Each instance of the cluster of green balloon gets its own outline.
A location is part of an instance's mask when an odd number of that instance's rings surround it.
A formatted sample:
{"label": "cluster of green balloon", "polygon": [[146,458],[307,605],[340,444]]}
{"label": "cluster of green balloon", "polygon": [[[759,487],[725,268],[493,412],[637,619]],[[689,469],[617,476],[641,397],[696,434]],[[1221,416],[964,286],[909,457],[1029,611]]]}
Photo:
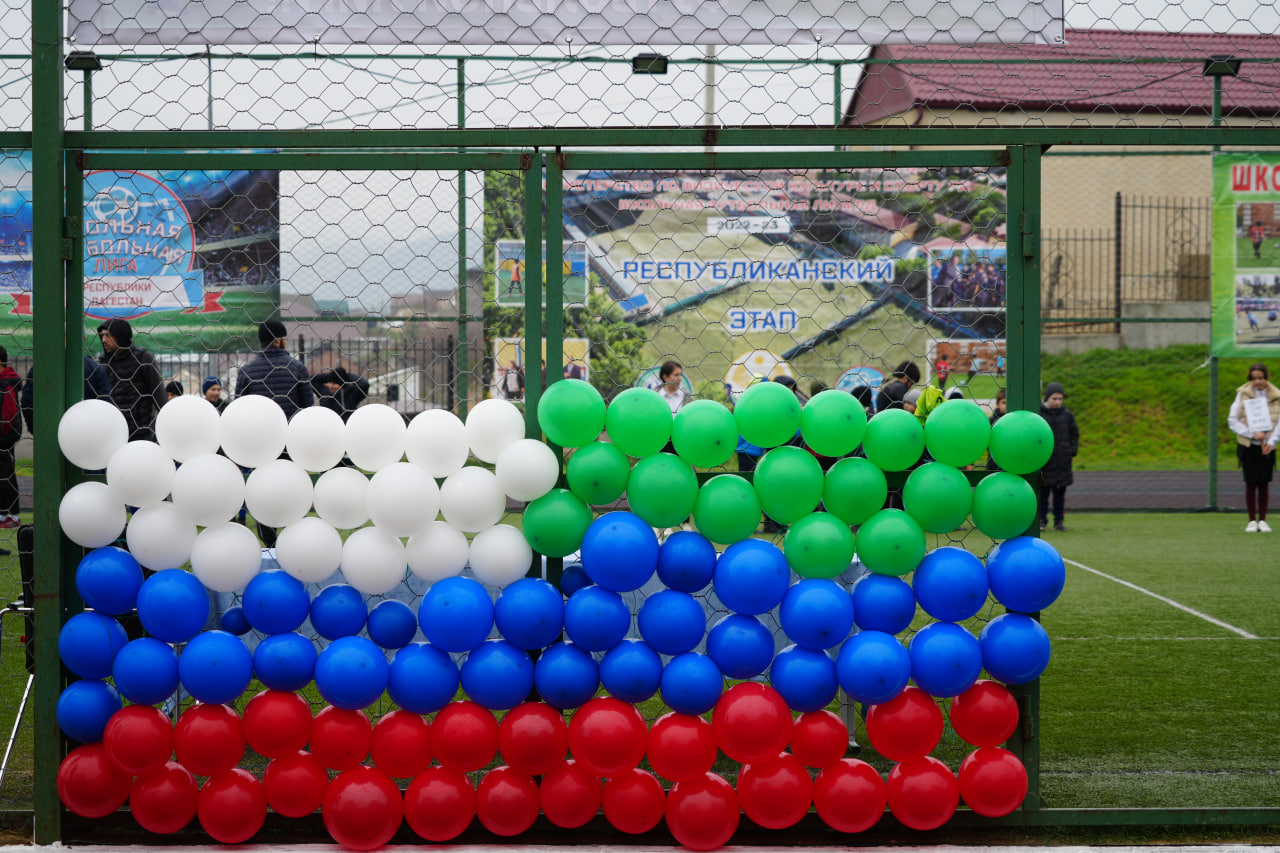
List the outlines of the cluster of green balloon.
{"label": "cluster of green balloon", "polygon": [[958,399],[945,402],[930,414],[924,426],[925,445],[934,460],[956,468],[961,468],[974,463],[987,451],[991,427],[986,413],[980,406],[969,400]]}
{"label": "cluster of green balloon", "polygon": [[735,475],[727,474],[714,477],[704,483],[698,492],[692,514],[694,522],[699,532],[713,543],[729,545],[750,537],[761,523],[761,504],[754,487],[744,479]]}
{"label": "cluster of green balloon", "polygon": [[883,508],[888,494],[887,481],[883,471],[866,458],[850,457],[836,462],[826,474],[821,500],[826,510],[850,525],[859,525]]}
{"label": "cluster of green balloon", "polygon": [[537,410],[539,424],[550,442],[563,447],[580,447],[597,440],[606,424],[606,407],[602,396],[590,383],[579,380],[562,380],[551,384],[541,396]]}
{"label": "cluster of green balloon", "polygon": [[1015,474],[1029,474],[1041,469],[1048,460],[1053,450],[1053,433],[1046,420],[1037,413],[1025,411],[1007,413],[991,428],[989,442],[991,455],[996,464],[1005,471]]}
{"label": "cluster of green balloon", "polygon": [[737,431],[747,442],[762,448],[778,447],[793,438],[801,430],[802,412],[798,399],[788,386],[768,381],[757,383],[746,389],[739,397],[733,412]]}
{"label": "cluster of green balloon", "polygon": [[973,493],[973,520],[978,529],[993,539],[1008,539],[1025,534],[1034,522],[1038,509],[1038,501],[1033,488],[1024,478],[1013,473],[997,472],[986,477],[978,484]]}
{"label": "cluster of green balloon", "polygon": [[801,412],[800,430],[806,444],[820,455],[834,457],[845,456],[853,451],[863,440],[868,423],[864,407],[850,394],[830,388],[811,398]]}
{"label": "cluster of green balloon", "polygon": [[856,553],[863,564],[871,571],[879,574],[902,576],[914,570],[925,556],[926,544],[924,531],[920,524],[906,511],[894,509],[884,509],[877,512],[862,525],[858,532]]}
{"label": "cluster of green balloon", "polygon": [[762,509],[777,523],[787,525],[797,522],[815,510],[823,498],[825,482],[821,467],[814,455],[800,448],[787,446],[774,448],[763,455],[753,474],[753,483]]}
{"label": "cluster of green balloon", "polygon": [[903,409],[888,409],[879,412],[868,422],[863,440],[864,450],[868,459],[883,471],[906,471],[921,458],[925,445],[923,426],[915,416]]}
{"label": "cluster of green balloon", "polygon": [[611,503],[621,497],[626,489],[632,466],[626,455],[612,443],[595,441],[576,450],[569,459],[566,468],[566,477],[570,490],[585,503],[592,505],[602,505]]}
{"label": "cluster of green balloon", "polygon": [[906,512],[917,521],[924,530],[931,533],[945,533],[957,529],[969,516],[973,500],[973,491],[965,474],[951,465],[940,462],[930,462],[914,470],[908,477],[903,488],[903,505]]}
{"label": "cluster of green balloon", "polygon": [[[670,453],[657,453],[641,459],[632,468],[626,488],[626,495],[631,511],[654,527],[665,528],[680,525],[692,514],[698,495],[697,477],[687,462]],[[670,412],[667,408],[667,419],[670,420]]]}
{"label": "cluster of green balloon", "polygon": [[552,557],[564,557],[579,549],[587,530],[594,518],[592,511],[581,499],[567,489],[554,489],[545,495],[529,503],[523,515],[523,532],[526,539],[537,552]]}
{"label": "cluster of green balloon", "polygon": [[656,391],[645,388],[630,388],[621,392],[609,403],[605,417],[605,426],[611,443],[625,455],[636,458],[644,458],[659,452],[670,439],[673,425],[669,406]]}
{"label": "cluster of green balloon", "polygon": [[848,524],[833,514],[825,512],[813,512],[791,525],[785,537],[783,550],[787,561],[798,575],[807,578],[833,578],[849,568],[855,552],[855,538]]}
{"label": "cluster of green balloon", "polygon": [[738,430],[734,414],[721,404],[713,400],[706,399],[694,401],[684,406],[677,414],[672,425],[671,440],[677,454],[688,463],[696,467],[709,468],[720,466],[731,458],[737,446]]}

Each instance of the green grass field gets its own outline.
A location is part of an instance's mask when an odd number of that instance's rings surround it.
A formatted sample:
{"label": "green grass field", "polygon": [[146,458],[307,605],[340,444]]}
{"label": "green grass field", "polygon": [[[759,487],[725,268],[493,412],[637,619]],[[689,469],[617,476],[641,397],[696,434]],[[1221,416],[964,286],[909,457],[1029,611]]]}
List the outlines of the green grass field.
{"label": "green grass field", "polygon": [[1255,257],[1252,242],[1248,236],[1236,238],[1236,268],[1242,269],[1280,268],[1280,241],[1273,238],[1264,240],[1260,248],[1260,257]]}

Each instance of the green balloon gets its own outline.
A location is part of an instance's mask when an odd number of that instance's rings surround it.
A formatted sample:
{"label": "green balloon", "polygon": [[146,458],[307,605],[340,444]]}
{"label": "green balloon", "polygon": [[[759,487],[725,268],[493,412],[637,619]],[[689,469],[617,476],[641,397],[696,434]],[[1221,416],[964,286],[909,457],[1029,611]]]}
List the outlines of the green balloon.
{"label": "green balloon", "polygon": [[693,520],[699,532],[712,542],[727,545],[749,538],[761,523],[761,505],[754,489],[745,479],[733,474],[723,474],[709,479],[699,490],[693,511]]}
{"label": "green balloon", "polygon": [[1040,470],[1049,459],[1053,449],[1054,441],[1052,431],[1046,420],[1037,413],[1025,411],[1014,411],[1002,416],[991,428],[989,443],[992,457],[998,466],[1005,471],[1015,474],[1027,474]]}
{"label": "green balloon", "polygon": [[884,507],[888,493],[887,483],[883,471],[866,458],[850,457],[836,462],[826,474],[822,500],[825,509],[850,525],[861,524]]}
{"label": "green balloon", "polygon": [[830,388],[811,398],[801,412],[801,430],[805,443],[817,453],[825,456],[840,457],[851,453],[863,439],[868,423],[864,407],[850,394]]}
{"label": "green balloon", "polygon": [[986,476],[974,490],[972,516],[978,529],[993,539],[1007,539],[1026,534],[1034,523],[1038,510],[1038,501],[1034,490],[1026,480],[1012,473],[999,472]]}
{"label": "green balloon", "polygon": [[670,439],[673,419],[670,408],[658,392],[647,388],[629,388],[617,395],[609,404],[606,412],[605,423],[610,440],[620,451],[629,456],[639,458],[650,456],[660,451]]}
{"label": "green balloon", "polygon": [[987,449],[990,427],[988,416],[981,407],[969,400],[958,399],[945,402],[930,414],[924,426],[925,444],[934,460],[959,468],[975,463]]}
{"label": "green balloon", "polygon": [[526,539],[535,551],[550,557],[565,557],[580,548],[585,534],[593,519],[593,514],[589,507],[566,489],[555,489],[547,494],[529,503],[525,509],[523,517],[523,532]]}
{"label": "green balloon", "polygon": [[969,515],[973,500],[972,489],[966,476],[957,468],[938,462],[930,462],[916,469],[908,476],[903,489],[903,502],[906,512],[918,522],[924,530],[933,533],[945,533],[957,529]]}
{"label": "green balloon", "polygon": [[540,398],[537,409],[539,423],[549,442],[565,447],[579,447],[597,440],[605,425],[606,408],[602,396],[592,385],[582,380],[569,379],[555,382],[549,386]]}
{"label": "green balloon", "polygon": [[900,471],[908,469],[920,459],[924,449],[924,430],[919,420],[904,409],[887,409],[876,414],[868,423],[863,440],[864,449],[868,458],[883,471]]}
{"label": "green balloon", "polygon": [[712,400],[703,399],[694,401],[684,406],[676,415],[672,429],[672,441],[677,454],[693,467],[712,468],[723,464],[731,458],[737,447],[738,432],[735,417],[725,406]]}
{"label": "green balloon", "polygon": [[925,556],[926,548],[924,530],[907,512],[895,509],[884,509],[874,515],[863,524],[859,530],[857,540],[857,553],[859,558],[868,569],[879,574],[902,576],[914,570]]}
{"label": "green balloon", "polygon": [[753,474],[753,485],[763,511],[779,524],[792,524],[815,510],[823,497],[824,479],[820,464],[812,454],[798,447],[778,447],[764,454]]}
{"label": "green balloon", "polygon": [[585,503],[593,505],[608,504],[618,499],[624,493],[630,473],[630,460],[612,444],[596,441],[573,452],[566,466],[566,476],[570,490]]}
{"label": "green balloon", "polygon": [[785,385],[773,382],[760,382],[749,387],[740,396],[733,410],[738,432],[748,442],[762,448],[778,447],[791,439],[801,427],[801,407],[795,393]]}
{"label": "green balloon", "polygon": [[786,559],[796,573],[805,578],[832,578],[849,569],[853,559],[855,548],[854,536],[848,525],[834,515],[824,512],[815,512],[790,526],[784,538],[783,548]]}
{"label": "green balloon", "polygon": [[633,466],[627,485],[626,492],[630,510],[653,527],[662,528],[674,527],[684,522],[691,514],[698,496],[697,478],[690,466],[673,454],[659,453],[640,460]]}

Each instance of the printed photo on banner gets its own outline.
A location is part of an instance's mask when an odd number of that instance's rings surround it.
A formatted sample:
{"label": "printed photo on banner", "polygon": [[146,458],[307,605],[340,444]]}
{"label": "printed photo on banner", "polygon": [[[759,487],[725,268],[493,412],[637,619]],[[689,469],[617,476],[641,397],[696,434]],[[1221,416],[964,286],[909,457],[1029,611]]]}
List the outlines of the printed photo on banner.
{"label": "printed photo on banner", "polygon": [[[547,341],[543,340],[540,360],[532,365],[527,363],[523,338],[496,338],[493,342],[493,377],[489,391],[489,397],[511,400],[522,400],[529,384],[544,388],[548,378],[546,357]],[[563,344],[563,356],[559,378],[589,381],[589,341],[585,338],[565,338]]]}
{"label": "printed photo on banner", "polygon": [[942,389],[948,397],[960,397],[984,404],[995,397],[996,392],[1006,386],[1006,342],[1002,340],[983,340],[953,339],[931,342],[928,348],[927,365],[922,365],[926,381]]}
{"label": "printed photo on banner", "polygon": [[[525,304],[528,272],[526,260],[525,242],[517,240],[498,240],[495,245],[496,302],[502,307],[523,308]],[[562,248],[562,282],[564,306],[581,306],[586,304],[588,273],[588,258],[585,244],[565,241]],[[542,306],[546,308],[546,284],[547,278],[546,255],[544,243],[542,270]]]}
{"label": "printed photo on banner", "polygon": [[1212,258],[1212,352],[1218,356],[1272,357],[1280,346],[1280,155],[1221,154],[1214,157],[1213,253]]}
{"label": "printed photo on banner", "polygon": [[1006,250],[1004,246],[994,247],[960,246],[953,248],[936,248],[930,250],[928,304],[930,308],[940,311],[987,311],[1002,310],[1006,307],[1007,277]]}

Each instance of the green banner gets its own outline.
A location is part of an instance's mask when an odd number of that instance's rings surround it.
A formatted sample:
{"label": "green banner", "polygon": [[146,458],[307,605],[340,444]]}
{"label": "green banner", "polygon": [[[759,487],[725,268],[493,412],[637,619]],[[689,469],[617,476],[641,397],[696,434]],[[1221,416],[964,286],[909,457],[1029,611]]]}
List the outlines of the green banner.
{"label": "green banner", "polygon": [[1220,154],[1214,157],[1212,354],[1220,356],[1251,357],[1273,357],[1280,352],[1280,155]]}

